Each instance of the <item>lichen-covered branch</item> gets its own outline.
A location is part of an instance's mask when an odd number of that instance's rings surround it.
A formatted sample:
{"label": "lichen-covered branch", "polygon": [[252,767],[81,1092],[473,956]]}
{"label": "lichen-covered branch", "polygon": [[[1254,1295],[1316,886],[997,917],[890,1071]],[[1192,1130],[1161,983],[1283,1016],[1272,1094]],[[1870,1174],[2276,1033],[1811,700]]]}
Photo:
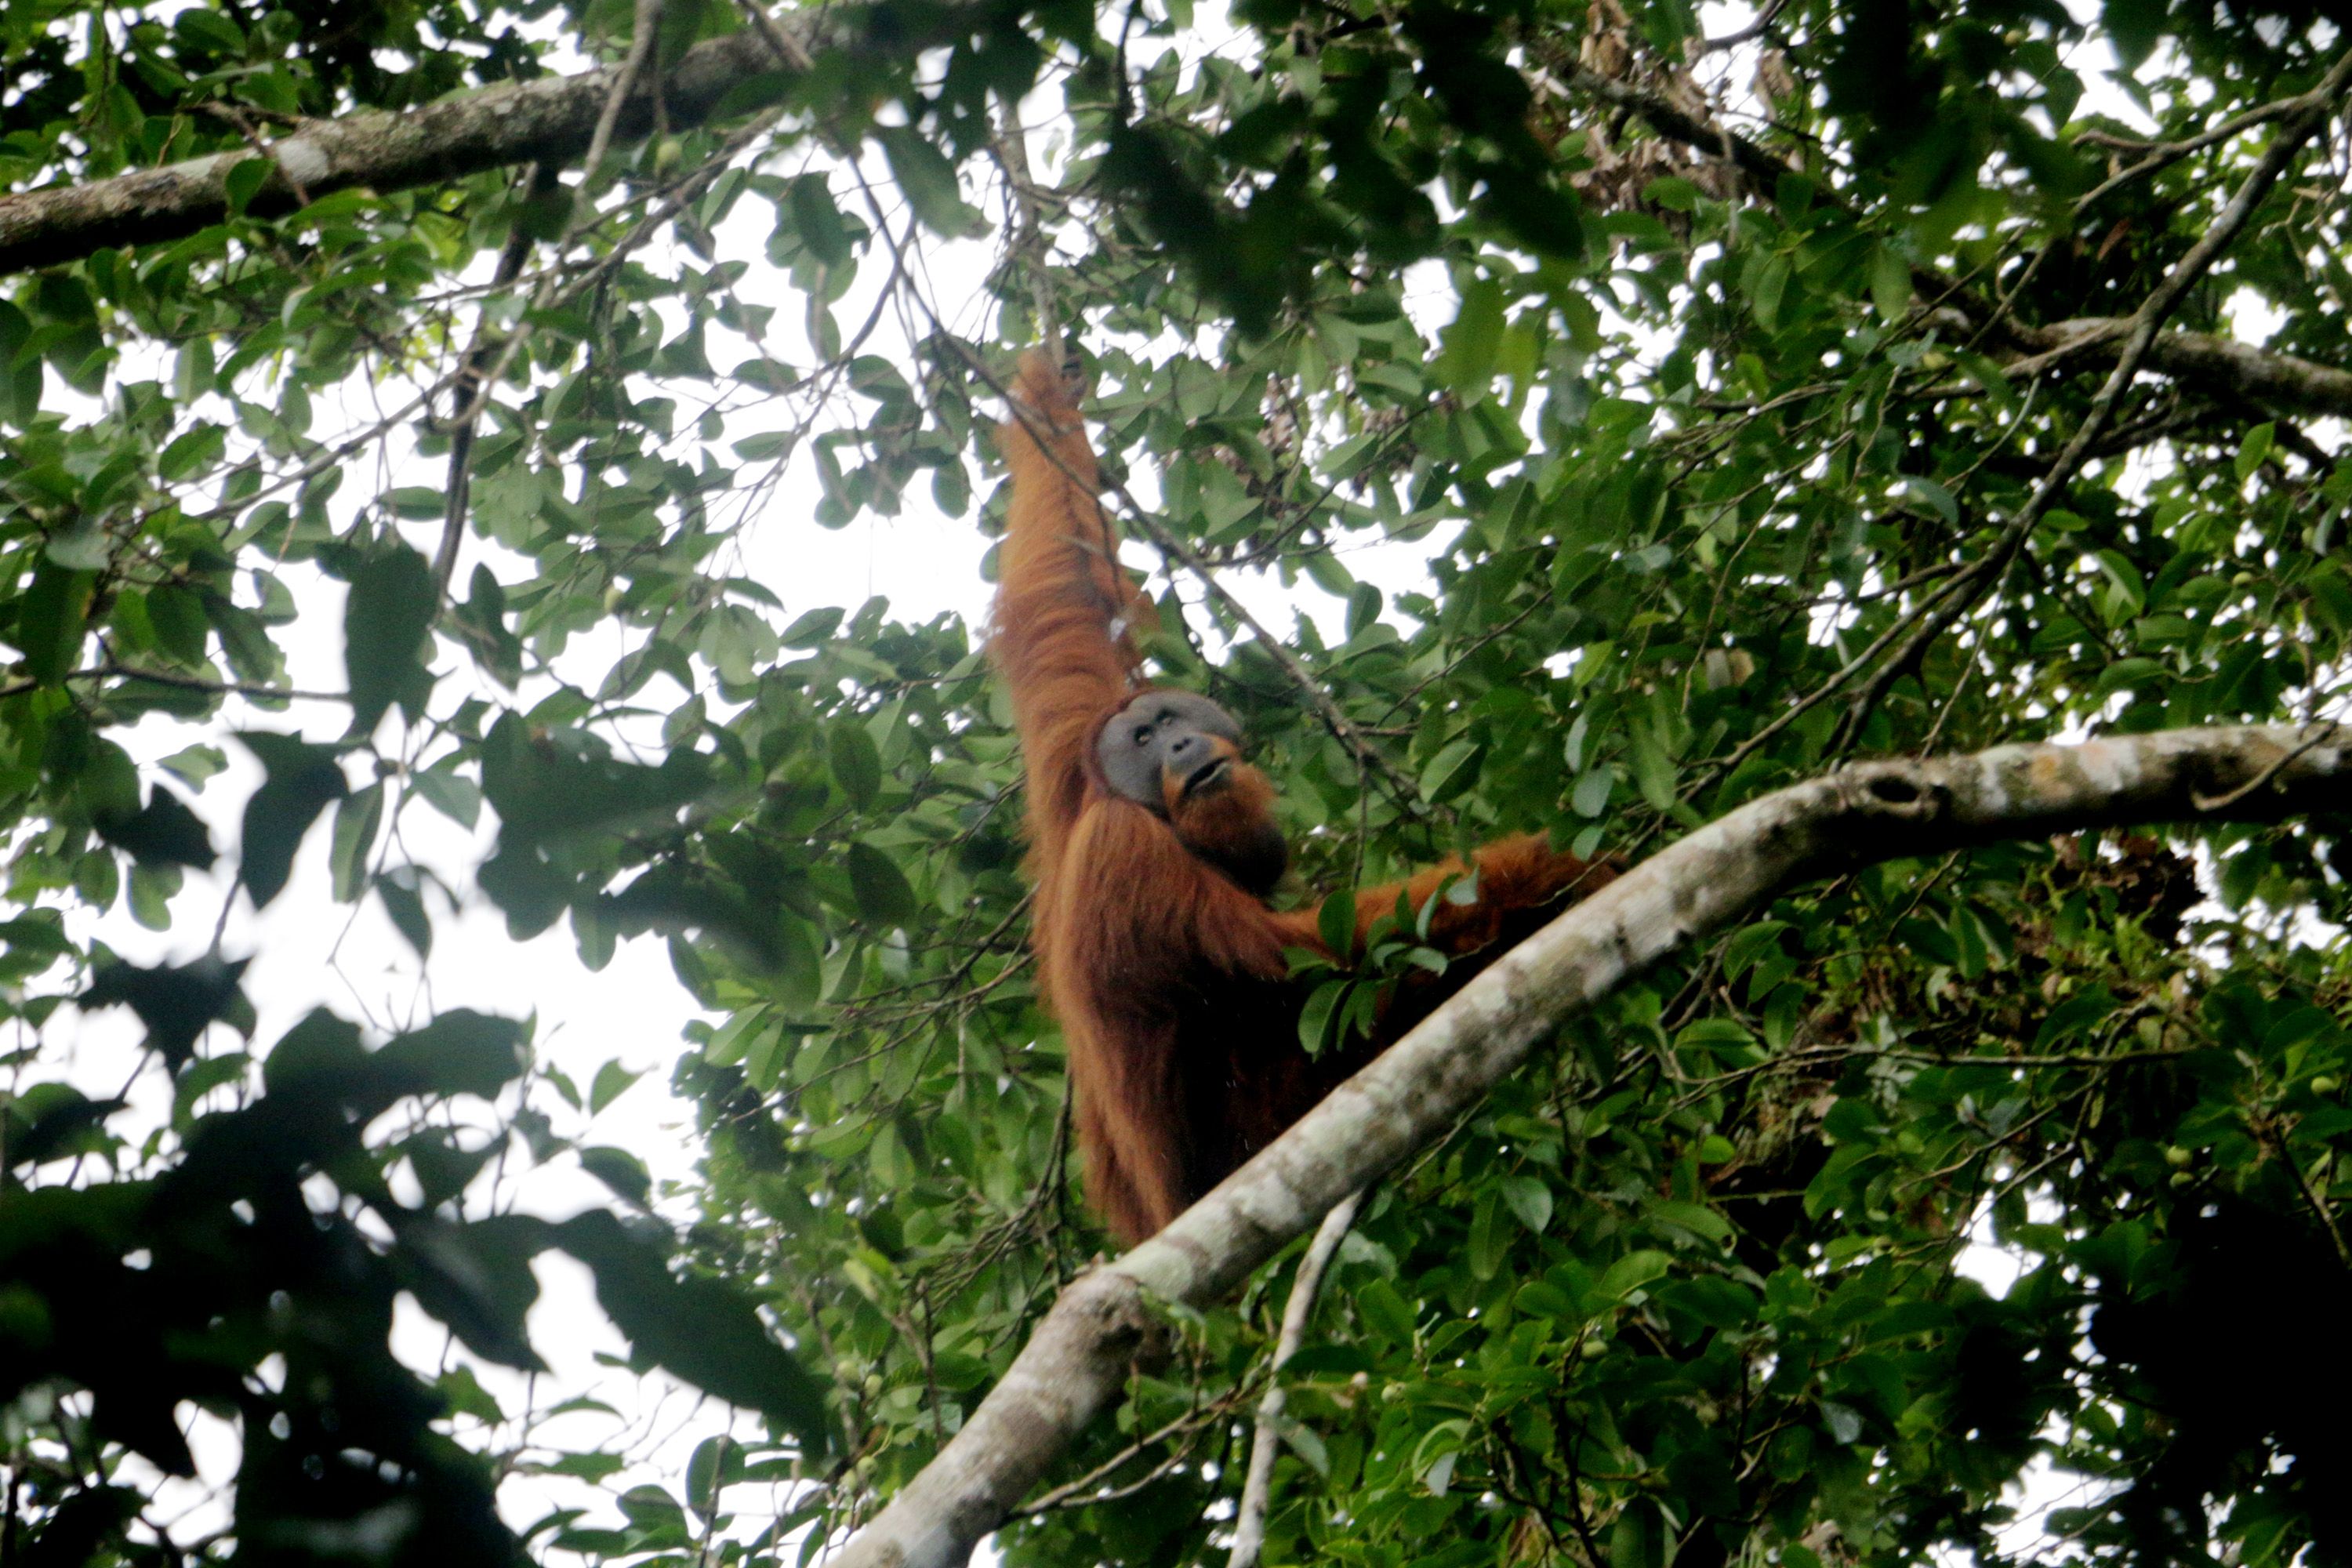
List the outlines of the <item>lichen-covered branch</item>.
{"label": "lichen-covered branch", "polygon": [[2262,821],[2352,805],[2352,731],[2331,725],[2189,729],[2068,745],[2011,745],[1964,756],[1858,764],[1757,799],[1659,852],[1515,948],[1156,1237],[1073,1283],[959,1435],[843,1552],[841,1568],[956,1568],[1044,1474],[1053,1460],[1115,1398],[1150,1340],[1150,1299],[1196,1305],[1218,1299],[1347,1196],[1436,1140],[1569,1017],[1695,940],[1742,920],[1790,886],[1857,866],[2000,840],[2163,821]]}
{"label": "lichen-covered branch", "polygon": [[[268,146],[274,168],[243,210],[257,218],[282,216],[333,192],[357,187],[394,192],[533,162],[562,166],[586,153],[613,95],[615,72],[602,70],[497,86],[402,112],[368,112],[311,124]],[[0,275],[77,259],[107,247],[133,247],[176,239],[226,219],[230,169],[264,154],[241,149],[100,180],[0,195]],[[751,28],[697,45],[660,74],[660,122],[675,129],[702,124],[721,111],[744,112],[782,97],[815,54],[866,45],[875,32],[864,5],[797,11],[769,28]],[[612,117],[612,138],[622,142],[642,140],[658,121],[652,93],[640,90],[624,97]],[[942,36],[972,21],[972,0],[924,7]],[[908,58],[936,39],[899,32],[886,40],[893,53]]]}
{"label": "lichen-covered branch", "polygon": [[[2352,372],[2214,334],[2175,330],[2159,333],[2151,341],[2145,361],[2147,367],[2208,392],[2228,392],[2263,405],[2323,415],[2352,416]],[[2131,324],[2129,318],[2075,319],[2042,328],[2008,321],[2000,330],[2013,349],[2041,363],[2078,362],[2090,368],[2116,362]]]}

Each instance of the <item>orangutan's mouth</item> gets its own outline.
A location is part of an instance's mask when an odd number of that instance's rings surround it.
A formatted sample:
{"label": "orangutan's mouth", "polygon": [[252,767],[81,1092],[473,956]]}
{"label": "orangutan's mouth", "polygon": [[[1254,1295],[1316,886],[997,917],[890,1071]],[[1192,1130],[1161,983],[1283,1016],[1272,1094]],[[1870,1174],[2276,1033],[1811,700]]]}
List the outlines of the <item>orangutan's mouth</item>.
{"label": "orangutan's mouth", "polygon": [[1216,757],[1186,777],[1182,790],[1183,796],[1189,798],[1197,794],[1221,788],[1230,782],[1233,767],[1232,758]]}

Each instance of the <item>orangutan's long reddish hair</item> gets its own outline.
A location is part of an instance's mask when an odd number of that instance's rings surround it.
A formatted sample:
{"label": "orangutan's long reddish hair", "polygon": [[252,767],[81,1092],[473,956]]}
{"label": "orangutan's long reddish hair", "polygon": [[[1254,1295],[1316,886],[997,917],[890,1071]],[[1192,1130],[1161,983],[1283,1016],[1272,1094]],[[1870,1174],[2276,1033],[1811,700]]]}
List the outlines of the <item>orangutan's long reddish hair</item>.
{"label": "orangutan's long reddish hair", "polygon": [[[1117,559],[1118,531],[1097,500],[1097,466],[1063,375],[1041,355],[1029,355],[1012,390],[1018,407],[1000,434],[1013,484],[991,648],[1011,694],[1025,760],[1032,872],[1038,889],[1032,929],[1045,1001],[1063,1026],[1089,1199],[1119,1238],[1131,1244],[1153,1233],[1303,1112],[1364,1054],[1344,1063],[1309,1058],[1297,1041],[1300,988],[1287,979],[1285,948],[1321,949],[1313,910],[1280,913],[1218,868],[1220,845],[1246,846],[1268,828],[1274,792],[1256,770],[1240,767],[1230,788],[1164,816],[1108,788],[1097,756],[1097,737],[1141,688],[1128,629],[1150,610]],[[1523,835],[1478,852],[1475,901],[1441,904],[1429,941],[1463,955],[1496,943],[1511,917],[1598,887],[1612,874]],[[1405,897],[1416,910],[1466,868],[1452,859],[1403,882],[1364,890],[1358,900],[1359,935]],[[1390,1010],[1372,1048],[1379,1049],[1477,969],[1475,962],[1453,965],[1442,984]]]}

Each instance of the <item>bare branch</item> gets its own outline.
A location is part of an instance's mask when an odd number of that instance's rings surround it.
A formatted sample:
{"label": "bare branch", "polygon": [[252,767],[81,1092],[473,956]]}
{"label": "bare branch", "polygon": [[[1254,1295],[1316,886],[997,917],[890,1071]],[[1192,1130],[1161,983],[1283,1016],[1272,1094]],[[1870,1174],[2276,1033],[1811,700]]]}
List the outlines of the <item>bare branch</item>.
{"label": "bare branch", "polygon": [[1256,1431],[1237,1516],[1234,1539],[1227,1568],[1255,1568],[1263,1544],[1265,1522],[1270,1503],[1273,1469],[1279,1445],[1279,1423],[1287,1399],[1279,1374],[1283,1364],[1300,1349],[1327,1269],[1359,1212],[1366,1194],[1362,1189],[1344,1199],[1326,1215],[1299,1264],[1286,1305],[1272,1362],[1272,1375],[1258,1411]]}
{"label": "bare branch", "polygon": [[[2155,336],[2148,345],[2145,367],[2205,389],[2230,392],[2267,406],[2294,408],[2315,414],[2352,416],[2352,372],[2214,334],[2173,330]],[[2132,325],[2130,318],[2075,319],[2045,327],[2005,321],[2000,330],[2012,349],[2032,356],[2007,366],[2012,375],[2026,374],[2043,366],[2079,361],[2090,366],[2115,363]]]}

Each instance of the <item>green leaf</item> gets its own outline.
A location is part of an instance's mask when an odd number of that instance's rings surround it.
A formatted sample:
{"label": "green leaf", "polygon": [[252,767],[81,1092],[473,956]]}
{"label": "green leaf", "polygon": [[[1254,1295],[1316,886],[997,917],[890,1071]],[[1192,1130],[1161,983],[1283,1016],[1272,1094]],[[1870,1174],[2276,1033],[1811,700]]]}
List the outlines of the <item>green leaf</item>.
{"label": "green leaf", "polygon": [[158,457],[158,476],[168,482],[184,481],[215,469],[226,457],[227,434],[224,427],[207,421],[198,421],[169,443]]}
{"label": "green leaf", "polygon": [[1298,1018],[1297,1032],[1299,1042],[1310,1056],[1319,1056],[1332,1045],[1335,1032],[1334,1020],[1339,1010],[1350,996],[1355,983],[1343,978],[1322,981],[1311,991]]}
{"label": "green leaf", "polygon": [[459,826],[470,829],[478,823],[482,799],[480,789],[472,780],[439,767],[423,770],[409,775],[409,782],[420,797]]}
{"label": "green leaf", "polygon": [[1750,299],[1751,309],[1758,325],[1769,332],[1776,329],[1783,298],[1792,273],[1791,263],[1786,256],[1774,255],[1766,261],[1757,278]]}
{"label": "green leaf", "polygon": [[95,573],[105,569],[111,560],[112,540],[93,520],[86,519],[72,527],[51,535],[44,551],[47,560],[68,571]]}
{"label": "green leaf", "polygon": [[163,759],[158,764],[194,788],[200,788],[207,781],[226,767],[226,755],[216,746],[200,743],[187,747]]}
{"label": "green leaf", "polygon": [[1923,476],[1906,476],[1905,488],[1916,499],[1926,503],[1946,525],[1954,526],[1959,522],[1959,510],[1958,500],[1947,488]]}
{"label": "green leaf", "polygon": [[730,1066],[742,1062],[750,1047],[751,1036],[761,1026],[772,1021],[772,1016],[763,1006],[740,1010],[715,1031],[704,1049],[704,1059],[717,1066]]}
{"label": "green leaf", "polygon": [[580,1149],[579,1157],[583,1167],[609,1189],[636,1208],[646,1208],[651,1195],[652,1179],[644,1163],[636,1156],[618,1148],[597,1146]]}
{"label": "green leaf", "polygon": [[1674,764],[1647,725],[1634,725],[1628,735],[1627,756],[1645,803],[1658,811],[1671,811],[1676,803],[1676,773]]}
{"label": "green leaf", "polygon": [[607,1061],[600,1067],[592,1083],[588,1107],[592,1114],[599,1113],[635,1083],[643,1075],[625,1068],[617,1061]]}
{"label": "green leaf", "polygon": [[1497,1275],[1510,1243],[1500,1222],[1501,1206],[1496,1190],[1490,1189],[1481,1195],[1474,1209],[1465,1258],[1474,1279],[1490,1280]]}
{"label": "green leaf", "polygon": [[884,125],[872,132],[882,147],[900,189],[923,225],[945,238],[963,238],[978,233],[985,225],[978,211],[963,200],[954,166],[931,141],[911,127]]}
{"label": "green leaf", "polygon": [[1521,1175],[1503,1179],[1499,1189],[1505,1202],[1518,1219],[1529,1231],[1540,1234],[1548,1228],[1553,1214],[1554,1201],[1550,1188],[1536,1177]]}
{"label": "green leaf", "polygon": [[459,1008],[444,1013],[421,1028],[395,1037],[374,1054],[374,1061],[383,1082],[401,1093],[463,1094],[490,1100],[520,1076],[526,1064],[524,1026],[518,1021]]}
{"label": "green leaf", "polygon": [[1611,1531],[1607,1547],[1607,1568],[1664,1568],[1667,1559],[1665,1529],[1658,1510],[1644,1499],[1634,1499],[1621,1510]]}
{"label": "green leaf", "polygon": [[146,1046],[157,1052],[170,1070],[176,1071],[189,1060],[198,1037],[215,1022],[235,1024],[250,1032],[252,1013],[238,984],[247,961],[226,961],[209,952],[184,965],[147,968],[118,962],[98,965],[77,1004],[86,1011],[114,1005],[128,1006],[146,1028]]}
{"label": "green leaf", "polygon": [[1594,1289],[1594,1298],[1603,1303],[1620,1302],[1635,1291],[1666,1275],[1671,1266],[1668,1254],[1655,1250],[1637,1250],[1616,1259],[1609,1268]]}
{"label": "green leaf", "polygon": [[743,1058],[744,1080],[762,1094],[771,1091],[778,1081],[785,1060],[784,1047],[788,1038],[780,1022],[771,1018],[747,1037],[748,1047]]}
{"label": "green leaf", "polygon": [[1891,246],[1881,244],[1873,247],[1870,278],[1870,289],[1873,303],[1882,321],[1890,323],[1899,321],[1909,310],[1913,295],[1910,268],[1899,252]]}
{"label": "green leaf", "polygon": [[1371,1331],[1391,1345],[1410,1348],[1416,1341],[1415,1315],[1393,1285],[1385,1279],[1376,1278],[1366,1281],[1349,1293],[1351,1300],[1360,1320]]}
{"label": "green leaf", "polygon": [[421,958],[429,957],[433,943],[433,929],[419,889],[414,883],[415,873],[396,868],[373,881],[373,887],[391,923]]}
{"label": "green leaf", "polygon": [[1442,334],[1443,348],[1433,370],[1441,383],[1466,400],[1483,395],[1492,379],[1505,325],[1505,297],[1501,283],[1482,276],[1463,288],[1461,307],[1454,322]]}
{"label": "green leaf", "polygon": [[2244,433],[2234,458],[2235,479],[2242,485],[2257,472],[2273,448],[2276,431],[2275,423],[2267,421],[2253,426]]}
{"label": "green leaf", "polygon": [[366,887],[368,857],[374,845],[382,823],[385,791],[380,780],[338,801],[331,842],[330,864],[335,900],[339,902],[355,902]]}
{"label": "green leaf", "polygon": [[146,930],[164,932],[173,926],[168,900],[181,889],[181,873],[178,867],[134,864],[127,885],[127,901],[132,918]]}
{"label": "green leaf", "polygon": [[83,642],[95,577],[91,572],[68,569],[46,563],[36,570],[33,580],[19,604],[16,625],[7,635],[22,653],[26,673],[40,685],[54,686],[76,668]]}
{"label": "green leaf", "polygon": [[262,763],[267,777],[247,804],[243,816],[241,879],[256,908],[266,906],[284,889],[302,838],[325,807],[347,794],[347,784],[333,748],[313,745],[289,735],[246,731],[236,737]]}
{"label": "green leaf", "polygon": [[1277,1420],[1276,1429],[1283,1441],[1320,1478],[1328,1479],[1331,1467],[1328,1449],[1318,1435],[1286,1415]]}
{"label": "green leaf", "polygon": [[[384,492],[381,503],[396,517],[404,521],[421,521],[440,520],[446,516],[446,501],[444,491],[428,486],[404,486]],[[406,547],[394,545],[395,551]]]}
{"label": "green leaf", "polygon": [[879,792],[883,772],[878,752],[863,722],[847,719],[828,727],[828,756],[833,774],[856,809],[870,807]]}
{"label": "green leaf", "polygon": [[562,1247],[594,1272],[599,1300],[640,1358],[653,1363],[721,1399],[759,1411],[793,1433],[811,1456],[829,1452],[833,1436],[822,1384],[765,1331],[747,1300],[717,1279],[670,1273],[665,1251],[642,1243],[609,1214],[591,1212],[554,1227]]}
{"label": "green leaf", "polygon": [[1607,809],[1615,782],[1613,772],[1605,766],[1595,768],[1579,776],[1571,791],[1570,805],[1578,814],[1589,818],[1600,817]]}
{"label": "green leaf", "polygon": [[2135,73],[2143,66],[2168,28],[2168,0],[2103,0],[2102,16],[2104,26],[2124,72]]}
{"label": "green leaf", "polygon": [[853,258],[852,242],[824,174],[808,174],[794,177],[788,187],[787,206],[794,233],[817,258],[829,268],[842,268]]}
{"label": "green leaf", "polygon": [[180,663],[190,665],[200,664],[205,658],[212,632],[201,597],[184,588],[165,583],[151,590],[146,596],[149,619],[164,650]]}
{"label": "green leaf", "polygon": [[709,783],[710,759],[688,751],[671,751],[656,767],[621,761],[593,746],[555,743],[553,738],[538,739],[520,715],[509,713],[499,720],[482,742],[481,792],[502,818],[501,859],[510,850],[544,842],[567,842],[632,825],[675,824],[677,810],[702,795]]}
{"label": "green leaf", "polygon": [[108,842],[148,864],[173,864],[208,869],[216,858],[205,826],[193,811],[168,790],[153,788],[144,807],[128,817],[101,815],[97,823],[98,833]]}
{"label": "green leaf", "polygon": [[780,642],[785,647],[807,649],[822,647],[836,632],[844,618],[844,612],[835,606],[809,610],[798,617],[780,635]]}
{"label": "green leaf", "polygon": [[860,917],[871,924],[888,927],[903,924],[913,917],[918,904],[912,889],[895,861],[883,851],[861,841],[850,844],[845,861]]}
{"label": "green leaf", "polygon": [[2108,617],[2110,624],[2120,624],[2144,612],[2146,607],[2146,584],[2135,564],[2118,550],[2100,550],[2095,556],[2112,587],[2115,605]]}
{"label": "green leaf", "polygon": [[432,680],[425,667],[427,633],[437,609],[437,593],[423,555],[397,543],[371,556],[353,575],[344,614],[346,678],[353,709],[349,731],[354,738],[369,735],[395,700],[412,717],[421,714]]}
{"label": "green leaf", "polygon": [[230,216],[242,216],[275,171],[274,164],[267,157],[254,156],[241,159],[232,164],[224,177],[223,184],[226,209]]}
{"label": "green leaf", "polygon": [[1480,749],[1475,742],[1465,738],[1452,742],[1439,751],[1423,770],[1420,783],[1421,795],[1431,803],[1442,803],[1467,789],[1476,776],[1476,763]]}
{"label": "green leaf", "polygon": [[1350,888],[1335,888],[1324,897],[1318,909],[1318,933],[1325,947],[1334,957],[1343,963],[1352,962],[1356,954],[1357,903],[1354,889]]}
{"label": "green leaf", "polygon": [[1677,1200],[1659,1200],[1651,1205],[1651,1213],[1658,1219],[1711,1241],[1728,1247],[1733,1238],[1733,1228],[1721,1215],[1701,1205]]}

